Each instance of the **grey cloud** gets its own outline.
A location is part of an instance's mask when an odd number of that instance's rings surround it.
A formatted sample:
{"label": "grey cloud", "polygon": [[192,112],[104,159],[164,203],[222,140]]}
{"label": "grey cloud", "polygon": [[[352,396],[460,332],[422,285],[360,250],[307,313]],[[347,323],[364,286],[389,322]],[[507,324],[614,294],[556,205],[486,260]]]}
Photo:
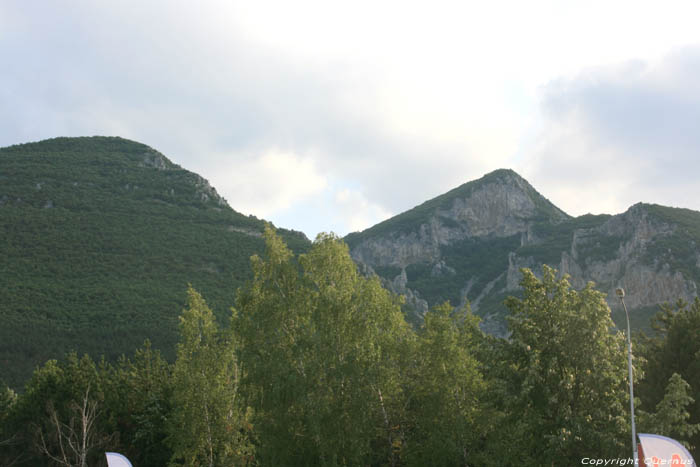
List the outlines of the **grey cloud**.
{"label": "grey cloud", "polygon": [[634,62],[587,71],[574,78],[552,82],[543,89],[543,111],[546,121],[533,157],[534,166],[530,171],[535,179],[551,187],[553,191],[574,186],[580,187],[581,196],[575,209],[585,213],[586,195],[601,196],[600,190],[609,190],[608,196],[618,198],[620,210],[637,201],[657,202],[674,205],[681,199],[684,207],[700,209],[700,184],[696,183],[700,162],[700,47],[688,47],[675,52],[656,63]]}
{"label": "grey cloud", "polygon": [[[116,134],[152,145],[188,168],[205,173],[236,157],[251,157],[272,147],[284,151],[315,154],[319,169],[339,180],[350,180],[363,187],[366,196],[392,212],[407,209],[481,173],[459,173],[470,165],[455,148],[441,148],[389,132],[370,113],[359,115],[346,111],[345,92],[352,88],[365,108],[372,109],[371,93],[363,93],[371,78],[341,62],[305,66],[264,46],[254,45],[235,31],[208,30],[198,26],[198,8],[171,2],[123,2],[108,5],[86,1],[71,3],[71,9],[49,4],[36,11],[19,2],[0,5],[0,15],[16,18],[15,27],[0,37],[0,54],[12,64],[11,72],[0,75],[0,146],[62,135]],[[438,151],[451,161],[449,166],[435,164],[433,157]]]}

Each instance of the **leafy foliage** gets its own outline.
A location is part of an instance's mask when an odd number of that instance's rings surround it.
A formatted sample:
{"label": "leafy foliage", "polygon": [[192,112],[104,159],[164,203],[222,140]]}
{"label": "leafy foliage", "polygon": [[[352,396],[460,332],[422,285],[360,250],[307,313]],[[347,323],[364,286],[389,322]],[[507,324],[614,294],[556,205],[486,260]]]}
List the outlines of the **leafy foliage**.
{"label": "leafy foliage", "polygon": [[[5,465],[104,465],[103,450],[123,452],[137,465],[518,465],[572,465],[584,457],[615,458],[625,454],[629,437],[624,336],[613,331],[609,308],[591,283],[578,293],[546,266],[542,279],[523,269],[522,298],[508,298],[510,340],[484,335],[468,307],[453,310],[448,302],[431,310],[417,331],[406,323],[400,311],[401,300],[381,287],[378,279],[360,276],[343,243],[331,235],[320,235],[307,253],[296,256],[270,228],[265,230],[266,256],[252,258],[253,277],[238,294],[230,327],[222,331],[202,296],[190,287],[180,321],[176,363],[170,365],[147,343],[130,360],[123,356],[116,365],[71,353],[64,361],[49,360],[35,371],[22,393],[0,390],[0,461]],[[648,375],[640,386],[645,407],[656,407],[653,413],[639,412],[640,425],[691,443],[697,435],[695,381],[697,355],[684,353],[698,328],[699,300],[689,308],[681,302],[676,313],[669,306],[657,319],[658,336],[642,341]],[[69,441],[84,418],[91,420],[87,448],[76,451],[77,457],[64,456],[60,441]],[[662,382],[662,365],[675,373]],[[660,386],[659,399],[648,403]]]}
{"label": "leafy foliage", "polygon": [[180,319],[180,331],[181,341],[177,347],[177,357],[173,372],[173,407],[168,426],[170,434],[167,440],[173,451],[173,459],[177,465],[181,460],[187,465],[207,465],[211,467],[221,465],[246,465],[252,458],[252,451],[249,440],[245,410],[241,405],[239,391],[240,373],[232,338],[222,339],[212,313],[200,295],[190,287],[188,291],[188,304]]}
{"label": "leafy foliage", "polygon": [[541,281],[528,269],[522,270],[523,299],[511,298],[506,302],[511,314],[509,324],[512,334],[504,355],[503,367],[505,384],[510,389],[505,398],[508,416],[507,423],[513,427],[506,439],[517,444],[525,458],[524,464],[559,465],[564,459],[571,463],[583,457],[616,457],[623,452],[624,434],[628,430],[624,403],[626,396],[626,368],[624,338],[621,333],[613,333],[610,312],[602,293],[595,291],[591,282],[580,292],[572,290],[566,278],[557,281],[554,270],[545,265]]}
{"label": "leafy foliage", "polygon": [[486,459],[480,458],[479,439],[491,428],[485,421],[488,415],[481,401],[487,388],[475,356],[475,348],[480,345],[480,332],[478,328],[478,320],[466,307],[454,313],[449,303],[445,303],[426,314],[424,324],[418,334],[414,364],[407,378],[410,384],[408,410],[410,417],[405,456],[407,465],[470,465],[475,462],[483,463]]}
{"label": "leafy foliage", "polygon": [[[624,347],[621,334],[612,332],[608,307],[591,285],[576,293],[547,266],[542,280],[523,270],[523,297],[509,299],[511,340],[483,336],[468,308],[454,311],[448,303],[436,307],[414,331],[403,319],[400,299],[381,288],[379,280],[359,275],[345,245],[332,235],[320,235],[311,247],[298,233],[264,230],[262,221],[233,212],[199,176],[183,170],[147,146],[117,138],[61,138],[0,150],[0,252],[4,259],[0,283],[7,296],[0,306],[0,376],[16,389],[38,363],[23,392],[0,386],[0,465],[43,465],[57,462],[102,465],[104,449],[124,452],[137,465],[317,464],[322,465],[426,465],[571,464],[584,456],[615,457],[625,450],[628,437]],[[500,308],[508,252],[554,264],[571,244],[575,229],[597,227],[609,217],[590,215],[551,223],[555,208],[532,190],[539,214],[533,226],[534,237],[550,240],[521,246],[519,237],[471,239],[443,247],[446,268],[438,274],[430,264],[408,266],[408,282],[433,304],[446,300],[462,301],[461,290],[471,279],[471,294],[494,290],[480,305],[483,310]],[[700,302],[667,307],[657,319],[658,336],[640,340],[646,376],[638,386],[643,405],[655,411],[640,412],[640,425],[698,446],[698,417]],[[700,234],[700,217],[682,210],[646,206],[656,220],[677,226],[670,235],[649,244],[647,252],[689,274],[697,270],[690,255]],[[409,233],[421,219],[509,171],[498,171],[479,181],[467,184],[361,234],[350,234],[348,241],[389,232]],[[591,239],[584,253],[592,262],[618,248],[624,237],[603,235]],[[91,421],[87,447],[64,456],[62,449],[85,420]],[[98,363],[73,351],[60,361],[52,359],[73,348],[106,357]],[[166,358],[148,342],[129,359],[121,355],[148,337]],[[229,304],[237,304],[230,327],[222,331],[216,323],[227,322]],[[177,347],[177,310],[187,296]],[[401,271],[389,266],[376,272],[390,279]],[[194,287],[208,297],[210,308]]]}
{"label": "leafy foliage", "polygon": [[104,389],[97,367],[91,358],[86,355],[79,359],[76,353],[70,353],[64,362],[49,360],[41,367],[37,368],[20,396],[13,405],[6,422],[13,429],[16,442],[1,457],[11,458],[29,465],[44,465],[51,459],[61,465],[93,465],[104,454],[98,450],[107,444],[112,437],[101,413],[104,407]]}
{"label": "leafy foliage", "polygon": [[136,465],[166,465],[173,453],[165,442],[167,434],[167,420],[171,417],[172,405],[172,367],[161,356],[159,351],[153,349],[148,339],[141,348],[136,350],[132,358],[121,357],[115,366],[102,361],[100,373],[105,391],[105,411],[107,415],[108,432],[119,433],[112,450],[123,453]]}
{"label": "leafy foliage", "polygon": [[[638,393],[642,402],[642,407],[657,407],[657,412],[665,406],[667,411],[673,399],[667,400],[675,394],[676,406],[674,418],[685,420],[693,427],[700,422],[700,357],[700,299],[696,299],[691,305],[679,300],[675,305],[665,304],[657,314],[652,325],[656,333],[650,337],[642,337],[638,343],[645,361],[645,378],[640,385]],[[674,431],[691,446],[691,453],[696,456],[700,441],[700,433],[687,428],[684,432],[679,424]],[[690,415],[686,420],[683,414],[686,409]],[[664,429],[669,428],[662,423]]]}
{"label": "leafy foliage", "polygon": [[[177,333],[177,311],[188,282],[207,295],[219,319],[228,319],[227,307],[234,301],[234,289],[250,277],[249,256],[262,250],[263,221],[242,215],[229,208],[202,178],[175,165],[148,146],[119,138],[96,137],[92,138],[61,138],[0,149],[0,255],[3,259],[0,283],[4,298],[0,306],[0,377],[13,387],[20,387],[36,365],[72,350],[106,356],[112,362],[148,338],[172,361]],[[300,233],[280,231],[293,249],[303,251],[309,244]]]}
{"label": "leafy foliage", "polygon": [[269,228],[265,233],[267,244],[265,260],[254,258],[254,279],[238,296],[234,329],[241,339],[241,362],[246,369],[249,399],[256,415],[259,461],[264,465],[295,464],[358,465],[391,460],[394,452],[388,448],[373,452],[372,445],[393,447],[392,408],[400,394],[398,358],[402,344],[410,335],[410,329],[404,320],[397,299],[382,288],[377,278],[365,278],[359,275],[345,245],[333,236],[319,235],[309,252],[296,260],[281,240]]}
{"label": "leafy foliage", "polygon": [[639,410],[639,426],[642,431],[667,436],[682,442],[686,448],[692,448],[687,440],[700,431],[700,424],[688,424],[690,414],[687,409],[695,400],[689,395],[690,385],[677,373],[673,373],[668,383],[664,397],[657,405],[654,414]]}

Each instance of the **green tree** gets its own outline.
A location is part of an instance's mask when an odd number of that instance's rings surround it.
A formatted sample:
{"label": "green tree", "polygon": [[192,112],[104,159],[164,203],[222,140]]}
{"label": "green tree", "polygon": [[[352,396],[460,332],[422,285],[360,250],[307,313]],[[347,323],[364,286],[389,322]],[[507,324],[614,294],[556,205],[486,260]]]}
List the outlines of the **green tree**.
{"label": "green tree", "polygon": [[504,452],[526,465],[569,465],[579,462],[582,457],[617,457],[625,452],[629,431],[625,339],[621,332],[612,332],[613,324],[604,294],[595,290],[592,282],[580,291],[572,290],[566,277],[557,281],[555,269],[544,266],[542,279],[538,279],[529,269],[522,269],[523,298],[508,297],[506,304],[510,311],[509,324],[511,335],[502,365],[505,370],[505,387],[509,389],[505,406],[509,415],[503,423]]}
{"label": "green tree", "polygon": [[70,353],[64,362],[50,360],[43,366],[35,370],[22,395],[18,397],[13,409],[11,423],[24,448],[27,458],[23,461],[33,465],[43,465],[47,463],[70,466],[82,466],[95,464],[103,453],[103,448],[113,445],[113,436],[108,433],[103,412],[104,404],[103,382],[93,360],[87,354],[80,358],[74,353]]}
{"label": "green tree", "polygon": [[381,287],[377,278],[362,278],[349,255],[347,246],[333,235],[320,234],[309,252],[296,260],[278,236],[269,227],[265,232],[266,258],[252,258],[254,278],[248,286],[239,292],[236,307],[238,312],[233,324],[235,330],[241,337],[241,355],[246,371],[251,404],[255,409],[259,459],[263,465],[362,465],[375,462],[395,464],[398,460],[393,448],[397,437],[395,408],[400,406],[401,390],[398,358],[411,333],[400,311],[400,300]]}
{"label": "green tree", "polygon": [[[652,320],[652,327],[656,334],[649,337],[642,336],[639,340],[642,354],[646,362],[644,379],[640,383],[638,391],[643,407],[656,407],[667,396],[668,387],[675,372],[688,384],[687,395],[694,400],[687,405],[689,416],[685,423],[691,426],[700,423],[700,299],[696,298],[691,305],[679,299],[674,306],[665,303]],[[700,432],[695,432],[686,438],[691,447],[690,451],[696,458],[700,445]]]}
{"label": "green tree", "polygon": [[181,340],[177,347],[177,357],[173,372],[173,384],[172,407],[168,441],[173,453],[172,459],[174,464],[218,466],[246,464],[251,456],[251,447],[248,439],[246,418],[240,402],[239,391],[240,370],[236,359],[233,340],[219,332],[212,313],[201,296],[190,287],[188,291],[187,307],[180,318],[180,330]]}
{"label": "green tree", "polygon": [[172,366],[165,361],[157,350],[153,350],[148,339],[142,348],[136,350],[132,359],[122,356],[115,367],[102,362],[101,369],[105,383],[105,411],[109,418],[110,429],[120,434],[118,452],[124,453],[135,465],[166,465],[173,453],[164,441],[167,435],[167,421],[170,416],[172,393]]}
{"label": "green tree", "polygon": [[5,426],[5,424],[16,401],[17,397],[16,393],[10,388],[7,385],[0,383],[0,440],[2,439],[2,435],[6,433],[1,429]]}
{"label": "green tree", "polygon": [[700,424],[692,424],[688,423],[690,416],[688,408],[695,400],[689,395],[690,385],[677,373],[673,373],[668,383],[664,397],[657,405],[654,413],[649,413],[639,409],[639,425],[640,431],[667,436],[681,442],[688,448],[692,447],[688,441],[693,435],[700,432]]}
{"label": "green tree", "polygon": [[11,422],[11,415],[17,400],[17,394],[11,389],[3,383],[0,383],[0,465],[11,466],[18,462],[22,456],[20,451],[17,447],[19,440],[15,432]]}
{"label": "green tree", "polygon": [[468,306],[453,313],[450,303],[444,303],[425,315],[424,323],[418,334],[413,371],[409,376],[411,389],[408,396],[410,428],[406,446],[406,460],[409,465],[442,465],[446,466],[484,464],[478,444],[488,425],[485,408],[481,402],[487,388],[474,353],[482,336],[478,326],[478,320],[469,310]]}

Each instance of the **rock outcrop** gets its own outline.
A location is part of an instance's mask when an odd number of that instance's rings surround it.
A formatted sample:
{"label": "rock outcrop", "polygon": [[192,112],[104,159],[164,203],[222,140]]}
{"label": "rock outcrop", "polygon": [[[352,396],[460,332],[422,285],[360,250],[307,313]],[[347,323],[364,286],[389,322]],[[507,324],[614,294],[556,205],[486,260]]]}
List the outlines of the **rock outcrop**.
{"label": "rock outcrop", "polygon": [[[432,200],[419,207],[435,205],[414,229],[406,232],[391,232],[387,235],[372,235],[372,229],[362,233],[364,239],[352,247],[352,255],[357,261],[374,266],[394,266],[402,268],[414,263],[440,261],[440,247],[468,238],[477,237],[508,237],[516,234],[525,236],[525,241],[531,235],[530,228],[534,221],[541,216],[549,216],[553,222],[561,221],[570,217],[542,197],[527,182],[514,172],[507,170],[498,170],[480,180],[466,184],[447,194],[447,198],[436,203]],[[550,212],[543,212],[543,204]]]}
{"label": "rock outcrop", "polygon": [[349,235],[346,239],[356,262],[372,270],[381,271],[386,287],[407,297],[407,302],[414,304],[419,315],[446,298],[456,305],[470,302],[473,310],[484,317],[483,328],[498,334],[505,333],[503,297],[519,292],[520,268],[529,268],[539,273],[544,263],[557,268],[561,276],[567,273],[574,288],[583,288],[588,281],[594,281],[598,289],[608,294],[609,305],[614,308],[619,305],[613,291],[618,287],[626,288],[626,305],[633,310],[648,309],[665,302],[673,302],[680,298],[689,301],[697,295],[697,282],[700,277],[700,249],[696,248],[694,236],[700,237],[700,213],[653,205],[637,204],[621,214],[572,218],[549,202],[516,173],[509,170],[498,170],[362,232]]}

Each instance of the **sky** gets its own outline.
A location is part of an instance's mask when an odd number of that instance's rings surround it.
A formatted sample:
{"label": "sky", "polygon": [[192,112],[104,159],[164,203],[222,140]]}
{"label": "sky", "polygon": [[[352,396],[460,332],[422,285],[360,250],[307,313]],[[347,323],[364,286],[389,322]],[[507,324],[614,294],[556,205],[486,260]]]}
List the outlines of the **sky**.
{"label": "sky", "polygon": [[157,149],[174,162],[206,178],[234,209],[307,234],[312,240],[321,231],[343,234],[364,229],[497,168],[513,168],[553,203],[571,215],[623,212],[635,202],[648,202],[700,210],[700,27],[700,2],[694,1],[444,1],[209,1],[149,0],[42,2],[32,0],[2,0],[0,10],[0,147],[60,136],[114,135],[138,141]]}

